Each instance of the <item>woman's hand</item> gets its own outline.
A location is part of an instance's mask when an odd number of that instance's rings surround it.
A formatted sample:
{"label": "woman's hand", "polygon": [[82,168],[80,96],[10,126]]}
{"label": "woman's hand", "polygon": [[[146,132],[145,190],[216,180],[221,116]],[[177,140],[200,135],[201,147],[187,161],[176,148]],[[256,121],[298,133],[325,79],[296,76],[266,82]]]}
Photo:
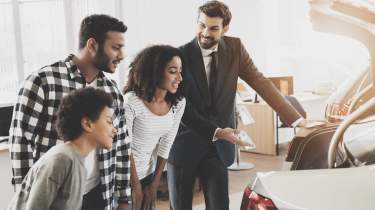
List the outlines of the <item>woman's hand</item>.
{"label": "woman's hand", "polygon": [[138,210],[140,210],[142,205],[142,201],[144,196],[143,197],[142,187],[139,181],[137,182],[139,183],[133,183],[132,190],[132,201],[133,209]]}
{"label": "woman's hand", "polygon": [[129,205],[127,204],[119,204],[117,208],[117,210],[130,210]]}
{"label": "woman's hand", "polygon": [[144,192],[143,203],[143,209],[141,210],[149,210],[150,206],[151,208],[154,203],[155,203],[157,191],[158,185],[153,183],[145,187],[143,194]]}

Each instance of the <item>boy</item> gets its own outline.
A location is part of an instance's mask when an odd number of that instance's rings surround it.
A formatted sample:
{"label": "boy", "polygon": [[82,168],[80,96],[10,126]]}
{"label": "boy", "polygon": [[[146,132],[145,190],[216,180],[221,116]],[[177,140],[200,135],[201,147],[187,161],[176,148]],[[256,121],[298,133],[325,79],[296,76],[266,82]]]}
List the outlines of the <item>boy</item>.
{"label": "boy", "polygon": [[56,126],[59,136],[66,142],[53,147],[34,164],[24,179],[20,189],[13,198],[8,208],[10,210],[34,209],[43,210],[53,209],[54,210],[77,210],[81,209],[86,179],[86,170],[84,164],[84,158],[93,150],[97,148],[103,148],[108,149],[112,148],[112,139],[116,132],[112,122],[112,99],[110,95],[101,90],[92,88],[84,88],[73,92],[62,99],[56,117]]}

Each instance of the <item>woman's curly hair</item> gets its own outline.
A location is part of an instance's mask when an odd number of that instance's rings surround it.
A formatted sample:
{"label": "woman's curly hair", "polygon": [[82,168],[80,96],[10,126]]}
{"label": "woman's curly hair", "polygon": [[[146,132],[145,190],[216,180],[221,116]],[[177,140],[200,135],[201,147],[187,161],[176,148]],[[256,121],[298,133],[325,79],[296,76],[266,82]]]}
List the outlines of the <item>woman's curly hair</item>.
{"label": "woman's curly hair", "polygon": [[[164,81],[164,71],[167,65],[172,59],[173,57],[178,56],[181,60],[183,67],[183,58],[182,54],[180,50],[174,47],[167,45],[154,45],[144,49],[139,53],[137,55],[132,62],[129,67],[129,72],[128,81],[124,89],[124,94],[130,91],[134,91],[137,96],[142,99],[150,103],[155,95],[157,87]],[[173,106],[177,104],[177,102],[183,98],[183,82],[181,82],[178,88],[176,93],[167,93],[166,97],[166,101],[171,103]]]}

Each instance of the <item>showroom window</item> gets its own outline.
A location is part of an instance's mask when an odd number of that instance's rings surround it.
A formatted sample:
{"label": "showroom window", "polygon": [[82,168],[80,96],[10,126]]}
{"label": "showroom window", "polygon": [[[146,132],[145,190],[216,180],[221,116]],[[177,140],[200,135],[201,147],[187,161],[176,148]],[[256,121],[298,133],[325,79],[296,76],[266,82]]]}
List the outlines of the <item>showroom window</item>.
{"label": "showroom window", "polygon": [[14,103],[16,99],[19,86],[26,76],[44,66],[65,58],[70,53],[77,51],[78,33],[80,21],[74,20],[80,20],[88,14],[99,13],[108,14],[114,16],[119,13],[116,4],[119,1],[111,0],[102,1],[98,0],[81,0],[77,1],[71,0],[0,0],[0,24],[2,48],[0,52],[0,89],[1,103]]}

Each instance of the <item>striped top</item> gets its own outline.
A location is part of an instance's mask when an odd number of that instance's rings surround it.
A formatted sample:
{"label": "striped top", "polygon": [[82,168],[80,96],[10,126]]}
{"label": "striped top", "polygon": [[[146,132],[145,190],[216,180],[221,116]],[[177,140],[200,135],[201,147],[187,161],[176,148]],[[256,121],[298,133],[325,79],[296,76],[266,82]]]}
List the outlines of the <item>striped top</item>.
{"label": "striped top", "polygon": [[167,114],[161,115],[154,114],[135,93],[131,91],[125,94],[124,101],[125,99],[125,107],[126,127],[129,138],[127,139],[131,141],[131,151],[134,159],[138,177],[141,179],[154,172],[156,166],[157,156],[168,159],[170,149],[172,145],[179,127],[180,121],[184,111],[186,102],[184,98],[171,108]]}

